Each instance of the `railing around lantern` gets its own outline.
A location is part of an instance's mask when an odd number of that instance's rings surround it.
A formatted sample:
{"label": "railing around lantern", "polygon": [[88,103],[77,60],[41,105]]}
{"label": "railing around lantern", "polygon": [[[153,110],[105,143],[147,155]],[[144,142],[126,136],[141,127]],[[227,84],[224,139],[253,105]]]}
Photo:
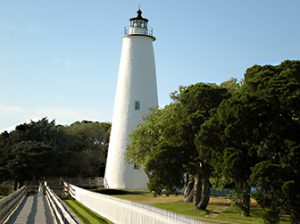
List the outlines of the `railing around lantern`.
{"label": "railing around lantern", "polygon": [[153,36],[153,28],[148,26],[147,28],[133,27],[134,28],[130,27],[124,27],[124,35],[134,35],[132,34],[142,35]]}

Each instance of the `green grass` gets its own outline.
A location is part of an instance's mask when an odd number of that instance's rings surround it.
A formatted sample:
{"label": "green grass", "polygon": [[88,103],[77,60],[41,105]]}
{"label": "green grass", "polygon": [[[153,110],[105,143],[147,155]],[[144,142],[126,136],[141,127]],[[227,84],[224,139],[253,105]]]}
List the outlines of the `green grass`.
{"label": "green grass", "polygon": [[128,194],[117,194],[112,196],[115,196],[122,199],[134,201],[141,201],[153,198],[153,194],[149,192],[143,191],[133,191],[135,192],[131,192]]}
{"label": "green grass", "polygon": [[[256,205],[251,207],[251,213],[250,217],[242,217],[240,209],[236,206],[232,205],[223,198],[221,197],[215,202],[210,203],[207,208],[207,211],[200,211],[195,209],[193,203],[187,203],[182,201],[182,196],[175,200],[177,201],[167,201],[168,197],[162,198],[162,202],[155,202],[155,199],[151,193],[146,191],[134,191],[136,192],[131,192],[119,194],[116,191],[113,195],[119,198],[134,201],[141,203],[145,203],[155,207],[177,213],[178,214],[189,216],[195,219],[207,222],[208,223],[236,224],[264,224],[263,217],[264,212],[262,208]],[[287,224],[292,222],[288,220],[281,219],[280,224]]]}
{"label": "green grass", "polygon": [[[263,210],[260,206],[252,206],[250,212],[250,217],[245,217],[241,216],[241,212],[239,208],[236,206],[232,205],[226,209],[219,215],[216,218],[216,219],[221,220],[227,220],[232,222],[230,223],[236,223],[255,224],[262,224],[264,223],[263,218],[264,211]],[[280,224],[285,224],[292,223],[288,220],[284,220],[283,217],[280,221]]]}
{"label": "green grass", "polygon": [[[170,203],[166,203],[152,204],[152,206],[174,212],[178,214],[189,216],[195,219],[207,222],[208,223],[236,224],[263,224],[264,222],[262,218],[263,216],[263,209],[258,206],[251,207],[251,213],[250,217],[245,217],[241,216],[241,212],[239,208],[233,205],[226,208],[219,214],[213,215],[209,213],[221,206],[215,205],[209,205],[206,212],[204,211],[200,211],[195,209],[192,203],[180,202],[172,202]],[[291,223],[290,221],[281,219],[280,224],[286,224]]]}
{"label": "green grass", "polygon": [[162,209],[174,212],[182,215],[191,216],[195,217],[202,216],[206,215],[208,213],[205,211],[201,211],[194,209],[194,207],[192,203],[187,203],[179,201],[178,202],[166,203],[164,203],[152,204],[152,206]]}
{"label": "green grass", "polygon": [[87,208],[83,205],[75,200],[64,200],[64,201],[75,215],[85,224],[110,224],[113,223],[104,218]]}
{"label": "green grass", "polygon": [[[100,193],[108,194],[123,199],[137,202],[142,203],[179,214],[188,216],[195,219],[203,221],[207,223],[224,224],[264,224],[263,218],[264,210],[259,206],[255,205],[251,206],[250,217],[244,217],[241,215],[241,211],[237,206],[231,205],[230,200],[223,197],[211,197],[214,199],[208,206],[206,211],[200,211],[195,209],[193,203],[187,203],[182,201],[183,195],[175,196],[171,195],[170,197],[162,196],[153,197],[153,194],[148,191],[130,191],[111,189],[107,190],[99,189],[94,189],[93,191]],[[288,224],[292,222],[282,218],[280,221],[280,224]]]}

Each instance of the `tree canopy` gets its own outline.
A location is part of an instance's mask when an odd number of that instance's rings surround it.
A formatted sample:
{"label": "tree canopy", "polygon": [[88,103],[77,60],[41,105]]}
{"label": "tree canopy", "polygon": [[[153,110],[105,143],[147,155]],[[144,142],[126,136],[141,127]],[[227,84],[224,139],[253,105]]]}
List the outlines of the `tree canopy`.
{"label": "tree canopy", "polygon": [[[172,94],[173,102],[162,109],[157,109],[148,117],[144,123],[138,126],[131,136],[131,144],[127,150],[127,154],[134,162],[142,165],[149,177],[149,189],[154,191],[159,194],[164,190],[167,194],[174,193],[180,189],[188,182],[191,187],[186,194],[186,200],[190,201],[194,201],[195,207],[205,209],[208,203],[209,195],[209,187],[210,187],[208,170],[204,161],[200,158],[195,146],[194,141],[196,135],[201,125],[210,115],[210,110],[218,106],[219,103],[229,95],[227,89],[221,88],[214,84],[197,83],[188,87],[180,87],[178,92]],[[194,191],[198,192],[197,195]]]}
{"label": "tree canopy", "polygon": [[300,208],[298,199],[300,195],[299,186],[299,152],[300,129],[299,121],[300,61],[286,61],[277,66],[253,66],[246,71],[244,82],[240,90],[222,102],[213,115],[202,127],[197,137],[198,148],[206,149],[204,153],[212,162],[215,174],[219,175],[219,180],[227,179],[227,183],[234,183],[235,189],[240,196],[237,201],[245,215],[249,215],[250,191],[250,185],[257,187],[257,200],[266,211],[266,221],[272,223],[277,223],[279,219],[279,213],[281,209],[286,209],[290,213],[294,220],[299,220],[299,215]]}
{"label": "tree canopy", "polygon": [[206,193],[212,183],[217,187],[231,186],[234,190],[235,200],[246,217],[250,214],[250,187],[255,187],[257,191],[256,196],[257,201],[265,210],[265,223],[278,223],[280,210],[283,210],[290,214],[294,224],[299,222],[300,206],[300,119],[299,115],[300,103],[300,61],[285,61],[278,65],[254,66],[246,70],[243,82],[239,82],[234,78],[219,85],[199,83],[181,88],[170,96],[174,100],[168,105],[161,109],[154,110],[146,119],[133,133],[131,137],[131,144],[128,149],[128,157],[134,162],[142,165],[149,177],[149,188],[158,193],[165,191],[173,193],[184,184],[186,188],[186,201],[194,201],[196,208],[205,210],[207,203]]}
{"label": "tree canopy", "polygon": [[45,118],[35,122],[33,121],[19,125],[13,131],[1,133],[0,138],[0,177],[2,180],[9,179],[14,179],[22,184],[24,181],[37,180],[46,177],[73,176],[100,176],[104,174],[105,160],[109,138],[110,124],[106,123],[92,122],[86,121],[73,123],[69,126],[64,126],[56,125],[54,121],[49,121]]}

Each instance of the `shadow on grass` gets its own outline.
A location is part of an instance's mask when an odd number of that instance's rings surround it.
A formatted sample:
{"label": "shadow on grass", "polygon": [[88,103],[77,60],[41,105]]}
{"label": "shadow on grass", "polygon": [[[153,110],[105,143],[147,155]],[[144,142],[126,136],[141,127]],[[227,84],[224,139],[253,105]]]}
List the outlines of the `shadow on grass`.
{"label": "shadow on grass", "polygon": [[251,216],[262,217],[264,213],[264,210],[261,208],[257,206],[253,207],[251,207],[250,210],[250,214]]}
{"label": "shadow on grass", "polygon": [[209,205],[222,206],[229,206],[232,204],[229,202],[210,202]]}

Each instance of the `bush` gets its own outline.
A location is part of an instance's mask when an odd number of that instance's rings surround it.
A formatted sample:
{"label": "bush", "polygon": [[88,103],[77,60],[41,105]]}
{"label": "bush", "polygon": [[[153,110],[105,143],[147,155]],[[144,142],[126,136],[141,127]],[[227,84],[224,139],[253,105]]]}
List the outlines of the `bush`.
{"label": "bush", "polygon": [[13,192],[13,186],[6,184],[0,184],[0,195],[6,196]]}
{"label": "bush", "polygon": [[281,211],[274,209],[266,209],[265,211],[264,218],[264,222],[267,224],[275,224],[279,223],[280,218],[279,216],[279,212]]}

